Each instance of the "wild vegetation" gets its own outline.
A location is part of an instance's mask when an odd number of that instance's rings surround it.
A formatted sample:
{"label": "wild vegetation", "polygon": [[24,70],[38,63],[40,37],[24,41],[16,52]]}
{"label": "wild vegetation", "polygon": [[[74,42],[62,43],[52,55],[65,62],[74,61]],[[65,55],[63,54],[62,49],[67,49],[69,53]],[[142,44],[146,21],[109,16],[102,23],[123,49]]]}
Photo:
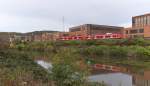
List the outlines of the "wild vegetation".
{"label": "wild vegetation", "polygon": [[[129,67],[132,69],[137,70],[143,68],[150,68],[150,41],[141,38],[137,39],[118,39],[114,40],[114,39],[101,40],[79,41],[71,41],[41,42],[15,42],[13,46],[9,47],[11,48],[6,47],[0,50],[0,79],[1,83],[5,84],[12,83],[16,86],[20,86],[23,84],[27,84],[25,85],[29,86],[34,83],[38,84],[40,86],[46,86],[49,84],[53,86],[103,86],[103,84],[96,83],[92,83],[88,82],[87,78],[90,74],[90,66],[95,63],[106,64],[121,66],[125,67]],[[42,56],[46,57],[48,61],[52,63],[53,67],[51,71],[46,70],[37,64],[35,61],[38,57],[42,57]]]}
{"label": "wild vegetation", "polygon": [[69,48],[71,49],[65,49],[61,50],[58,54],[55,55],[52,62],[53,62],[52,76],[52,80],[53,80],[56,86],[104,86],[104,84],[97,83],[93,83],[89,82],[88,81],[89,70],[87,64],[86,66],[85,61],[82,57],[81,59],[80,53],[79,55],[76,50]]}
{"label": "wild vegetation", "polygon": [[58,53],[61,48],[72,48],[75,50],[77,50],[80,55],[86,59],[91,60],[95,60],[95,62],[102,63],[115,63],[116,65],[120,64],[125,65],[123,64],[132,65],[136,65],[141,61],[145,63],[140,65],[145,66],[147,65],[149,61],[150,49],[149,44],[150,46],[150,42],[149,40],[145,40],[141,38],[137,38],[135,39],[110,39],[98,40],[72,41],[67,41],[45,42],[41,42],[23,43],[15,43],[17,44],[13,47],[16,49],[26,51],[31,51],[48,52],[47,55],[47,56],[52,55],[50,56],[51,58],[57,53]]}
{"label": "wild vegetation", "polygon": [[38,65],[31,56],[35,56],[25,51],[19,50],[19,51],[15,49],[10,49],[0,50],[0,85],[5,86],[47,86],[104,86],[104,84],[97,83],[93,83],[89,82],[87,77],[89,74],[87,65],[85,63],[83,58],[81,58],[77,51],[70,48],[71,49],[63,49],[65,48],[57,50],[57,52],[52,52],[56,54],[54,54],[52,60],[53,66],[52,70],[47,70]]}
{"label": "wild vegetation", "polygon": [[49,77],[51,75],[43,68],[40,66],[30,58],[31,57],[25,54],[20,52],[16,52],[12,50],[11,51],[7,50],[0,50],[0,77],[1,75],[0,80],[0,86],[23,86],[25,85],[30,86],[32,84],[37,83],[41,84],[42,82],[43,84],[51,80],[50,79]]}

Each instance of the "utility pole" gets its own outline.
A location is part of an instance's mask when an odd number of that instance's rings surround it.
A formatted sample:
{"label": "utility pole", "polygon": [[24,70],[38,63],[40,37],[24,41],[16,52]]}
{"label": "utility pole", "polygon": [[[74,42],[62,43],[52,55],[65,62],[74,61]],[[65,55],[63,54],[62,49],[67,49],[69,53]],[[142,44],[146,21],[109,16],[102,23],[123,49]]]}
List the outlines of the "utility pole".
{"label": "utility pole", "polygon": [[62,22],[62,26],[64,33],[65,31],[65,24],[64,26],[65,19],[63,15]]}

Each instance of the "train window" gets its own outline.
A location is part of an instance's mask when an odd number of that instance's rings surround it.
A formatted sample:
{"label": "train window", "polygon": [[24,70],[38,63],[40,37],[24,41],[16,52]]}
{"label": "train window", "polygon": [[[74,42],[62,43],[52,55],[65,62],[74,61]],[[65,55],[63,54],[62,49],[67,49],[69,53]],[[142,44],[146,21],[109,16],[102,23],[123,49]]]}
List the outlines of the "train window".
{"label": "train window", "polygon": [[77,39],[77,37],[74,37],[74,39]]}
{"label": "train window", "polygon": [[97,35],[96,34],[95,39],[99,39],[103,38],[103,35]]}
{"label": "train window", "polygon": [[112,36],[105,36],[106,38],[110,38]]}
{"label": "train window", "polygon": [[82,37],[77,37],[77,39],[82,39]]}
{"label": "train window", "polygon": [[103,36],[97,36],[97,38],[103,38]]}
{"label": "train window", "polygon": [[70,37],[67,39],[71,40],[73,38]]}
{"label": "train window", "polygon": [[113,35],[113,37],[117,37],[117,35]]}

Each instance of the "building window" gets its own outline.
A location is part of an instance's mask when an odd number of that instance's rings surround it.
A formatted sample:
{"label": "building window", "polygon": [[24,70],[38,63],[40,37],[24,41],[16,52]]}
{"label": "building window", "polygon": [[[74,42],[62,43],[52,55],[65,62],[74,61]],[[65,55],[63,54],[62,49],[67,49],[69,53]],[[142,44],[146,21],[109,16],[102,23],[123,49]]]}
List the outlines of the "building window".
{"label": "building window", "polygon": [[148,20],[146,21],[148,21],[148,25],[150,25],[150,16],[148,16]]}
{"label": "building window", "polygon": [[139,32],[136,30],[130,30],[131,35],[132,34],[137,33]]}
{"label": "building window", "polygon": [[139,33],[144,33],[144,29],[139,29]]}
{"label": "building window", "polygon": [[129,30],[126,30],[126,34],[129,34],[128,31]]}
{"label": "building window", "polygon": [[140,26],[143,26],[144,24],[144,17],[141,17],[141,22]]}
{"label": "building window", "polygon": [[135,22],[136,24],[135,19],[136,18],[133,18],[132,21],[132,25],[135,26]]}
{"label": "building window", "polygon": [[144,19],[144,25],[147,25],[147,16],[145,16]]}
{"label": "building window", "polygon": [[135,21],[135,26],[138,26],[139,22],[140,22],[138,18],[136,18]]}
{"label": "building window", "polygon": [[139,16],[137,25],[140,26],[141,22],[141,18]]}

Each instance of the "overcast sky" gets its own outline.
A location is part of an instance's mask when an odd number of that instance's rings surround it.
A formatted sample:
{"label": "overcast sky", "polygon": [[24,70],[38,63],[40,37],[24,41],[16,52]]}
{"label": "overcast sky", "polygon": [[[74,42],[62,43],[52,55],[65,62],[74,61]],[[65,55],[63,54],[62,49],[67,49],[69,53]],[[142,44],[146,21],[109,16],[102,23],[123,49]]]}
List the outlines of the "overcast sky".
{"label": "overcast sky", "polygon": [[66,30],[70,27],[75,25],[86,24],[86,23],[91,24],[109,25],[130,26],[131,22],[131,17],[134,16],[147,13],[150,13],[150,0],[0,0],[0,31],[19,32],[28,32],[38,30],[58,30],[62,31],[63,29],[63,23],[62,25],[63,15],[64,17],[65,22],[64,23]]}

